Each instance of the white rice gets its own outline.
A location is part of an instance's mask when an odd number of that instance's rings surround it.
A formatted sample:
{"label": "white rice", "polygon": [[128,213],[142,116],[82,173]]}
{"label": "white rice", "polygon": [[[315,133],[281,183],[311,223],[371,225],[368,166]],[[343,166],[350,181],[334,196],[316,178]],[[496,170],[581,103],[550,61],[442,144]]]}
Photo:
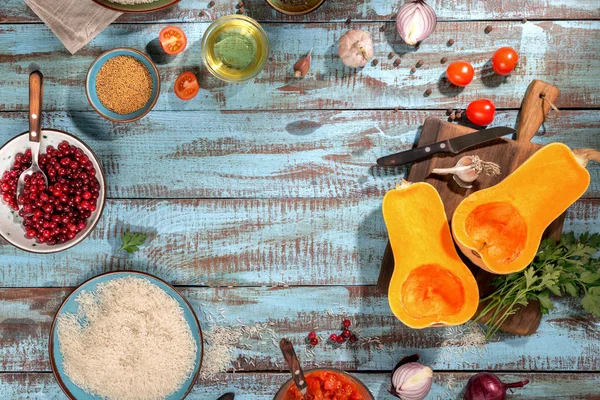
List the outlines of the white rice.
{"label": "white rice", "polygon": [[147,280],[135,277],[125,277],[98,284],[94,292],[82,292],[76,299],[79,305],[77,314],[66,313],[59,316],[57,325],[59,347],[63,357],[62,367],[72,382],[87,392],[109,400],[154,400],[163,399],[176,392],[193,373],[198,349],[189,326],[184,317],[183,309],[176,300],[159,287]]}

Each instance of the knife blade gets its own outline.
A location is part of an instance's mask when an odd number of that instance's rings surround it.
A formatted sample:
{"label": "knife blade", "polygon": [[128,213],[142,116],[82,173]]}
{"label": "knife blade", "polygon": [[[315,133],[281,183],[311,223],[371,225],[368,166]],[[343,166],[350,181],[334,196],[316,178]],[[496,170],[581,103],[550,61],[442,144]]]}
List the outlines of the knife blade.
{"label": "knife blade", "polygon": [[227,393],[218,398],[217,400],[234,400],[235,394],[230,392],[231,393]]}
{"label": "knife blade", "polygon": [[507,127],[496,127],[482,130],[454,138],[442,141],[429,145],[416,148],[379,158],[377,164],[383,166],[396,166],[411,163],[422,159],[437,153],[451,153],[456,154],[466,149],[506,135],[511,135],[516,133],[515,129]]}

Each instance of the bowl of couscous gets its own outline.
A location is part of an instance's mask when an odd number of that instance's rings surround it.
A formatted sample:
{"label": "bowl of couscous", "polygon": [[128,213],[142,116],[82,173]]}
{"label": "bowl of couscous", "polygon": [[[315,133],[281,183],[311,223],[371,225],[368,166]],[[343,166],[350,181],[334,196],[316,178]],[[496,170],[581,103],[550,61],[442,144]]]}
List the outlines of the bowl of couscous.
{"label": "bowl of couscous", "polygon": [[160,77],[156,66],[148,56],[137,50],[129,48],[115,48],[100,55],[93,61],[88,71],[86,82],[86,94],[89,102],[93,109],[103,117],[114,122],[130,122],[138,120],[147,114],[155,105],[160,93]]}

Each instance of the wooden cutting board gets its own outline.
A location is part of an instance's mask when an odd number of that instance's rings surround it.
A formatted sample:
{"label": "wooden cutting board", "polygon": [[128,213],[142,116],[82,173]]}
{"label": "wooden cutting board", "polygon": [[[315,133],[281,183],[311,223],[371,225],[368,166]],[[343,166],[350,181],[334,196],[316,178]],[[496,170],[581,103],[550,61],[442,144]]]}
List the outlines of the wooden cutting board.
{"label": "wooden cutting board", "polygon": [[[526,93],[520,116],[516,140],[500,138],[469,149],[458,155],[446,154],[437,154],[429,158],[413,164],[408,175],[408,182],[426,181],[437,189],[444,203],[449,222],[455,209],[464,198],[475,191],[495,185],[507,176],[538,150],[542,146],[529,142],[538,130],[551,107],[539,98],[542,92],[553,102],[558,95],[558,89],[541,81],[533,81]],[[430,175],[431,169],[453,167],[459,159],[466,155],[476,155],[485,161],[491,161],[500,165],[501,172],[500,176],[490,177],[482,174],[473,184],[473,189],[464,189],[457,185],[451,175]],[[428,118],[425,122],[417,146],[423,146],[476,131],[468,127],[441,121],[434,118]],[[526,308],[522,308],[502,325],[501,330],[518,335],[529,335],[536,331],[540,323],[541,315],[537,301],[532,301]],[[388,241],[382,262],[378,286],[380,291],[387,293],[394,266],[393,254]],[[494,289],[489,284],[494,275],[477,267],[457,249],[463,260],[475,275],[480,289],[480,296],[484,297]],[[564,214],[549,226],[543,236],[559,239],[564,221]]]}

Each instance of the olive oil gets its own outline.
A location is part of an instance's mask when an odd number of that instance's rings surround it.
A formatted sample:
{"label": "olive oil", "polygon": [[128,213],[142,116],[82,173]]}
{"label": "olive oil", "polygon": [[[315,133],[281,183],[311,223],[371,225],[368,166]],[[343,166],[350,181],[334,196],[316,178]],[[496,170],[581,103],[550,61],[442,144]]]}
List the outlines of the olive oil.
{"label": "olive oil", "polygon": [[213,75],[226,81],[235,82],[247,80],[255,76],[263,69],[268,56],[269,48],[268,40],[264,31],[257,22],[247,16],[233,15],[220,18],[209,27],[204,35],[202,42],[202,52],[205,65]]}

